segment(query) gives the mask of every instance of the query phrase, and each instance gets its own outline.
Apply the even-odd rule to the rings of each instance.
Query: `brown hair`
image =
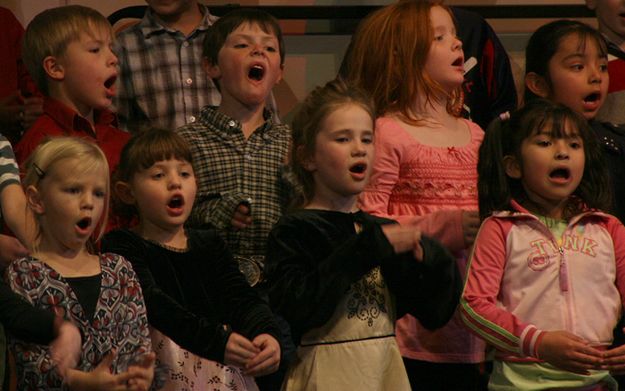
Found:
[[[274,34],[278,41],[281,65],[284,65],[285,53],[285,47],[281,28],[276,18],[264,11],[252,8],[240,8],[229,12],[215,22],[208,30],[205,38],[203,42],[203,56],[212,65],[217,65],[219,52],[230,34],[240,26],[244,24],[258,25],[264,33]]]
[[[322,87],[317,87],[307,96],[293,120],[292,127],[293,146],[291,150],[291,166],[302,188],[301,193],[296,196],[293,206],[302,206],[309,202],[314,197],[314,180],[310,171],[306,170],[303,163],[305,159],[313,155],[315,151],[316,138],[326,118],[341,106],[352,104],[363,108],[371,117],[373,122],[375,118],[374,104],[370,97],[361,89],[346,83],[340,78],[327,83]]]
[[[121,182],[129,183],[133,178],[136,173],[149,168],[157,162],[174,158],[182,161],[186,161],[192,164],[192,154],[188,143],[179,135],[173,131],[165,129],[155,128],[148,128],[134,136],[128,141],[121,152],[119,164],[114,175],[114,183]],[[135,206],[124,203],[114,190],[112,200],[114,213],[127,222],[138,216],[138,212]]]
[[[423,69],[434,37],[430,15],[430,9],[435,6],[442,7],[451,14],[450,10],[436,1],[414,0],[402,0],[382,8],[367,17],[359,27],[354,37],[352,49],[347,60],[347,77],[350,82],[361,87],[372,96],[376,104],[378,116],[391,112],[399,112],[406,122],[419,125],[419,118],[415,112],[414,105],[420,94],[425,97],[425,102],[419,102],[419,110],[424,109],[431,101],[433,97],[446,93],[440,84],[430,78]],[[448,96],[447,112],[458,116],[462,106],[462,92],[460,86]]]

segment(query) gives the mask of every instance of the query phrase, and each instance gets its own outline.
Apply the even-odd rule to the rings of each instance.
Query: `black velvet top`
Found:
[[[22,340],[39,344],[48,344],[54,339],[54,332],[53,328],[55,316],[52,312],[34,307],[13,291],[3,279],[0,279],[0,321],[5,328],[16,337]]]
[[[223,241],[214,230],[187,230],[188,240],[188,252],[174,251],[142,238],[130,230],[117,230],[106,235],[102,242],[103,251],[120,254],[130,261],[140,281],[146,305],[149,324],[166,335],[183,348],[207,359],[223,362],[226,343],[231,333],[224,325],[251,340],[259,334],[268,333],[280,341],[279,332],[274,323],[272,314],[268,306],[247,283]]]
[[[302,210],[282,217],[270,234],[265,267],[266,285],[272,307],[290,323],[296,343],[307,330],[321,326],[330,319],[341,297],[346,294],[351,284],[359,280],[373,268],[380,266],[383,277],[391,292],[395,296],[398,318],[407,313],[413,314],[426,328],[437,328],[443,326],[451,317],[458,303],[462,283],[455,259],[436,241],[422,236],[421,242],[424,252],[424,261],[417,262],[411,253],[397,255],[381,230],[381,224],[394,223],[390,220],[375,217],[364,212],[350,213],[319,210]],[[355,222],[363,229],[356,233]]]
[[[606,211],[616,216],[621,222],[625,224],[625,128],[622,126],[618,126],[593,120],[589,122],[596,135],[602,151],[602,154],[605,160],[609,174],[612,194],[612,205],[611,209]]]

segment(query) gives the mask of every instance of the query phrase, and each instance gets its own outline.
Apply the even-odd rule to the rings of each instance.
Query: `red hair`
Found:
[[[447,111],[452,114],[458,116],[463,104],[461,86],[449,94],[424,71],[426,61],[434,36],[430,15],[431,8],[435,6],[442,7],[453,16],[449,8],[442,5],[435,1],[415,0],[401,0],[396,3],[383,7],[367,17],[359,27],[355,35],[351,52],[348,58],[347,80],[362,88],[372,96],[379,116],[391,112],[399,112],[405,121],[412,124],[419,124],[420,120],[418,112],[425,109],[436,96],[447,95]],[[420,96],[426,97],[423,102],[416,102]]]

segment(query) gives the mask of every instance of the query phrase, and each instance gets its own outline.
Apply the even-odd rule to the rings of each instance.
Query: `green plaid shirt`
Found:
[[[196,201],[189,222],[191,226],[205,226],[208,222],[218,229],[234,255],[245,256],[264,256],[267,238],[271,229],[286,209],[291,187],[284,178],[291,139],[291,132],[288,126],[275,123],[270,112],[265,110],[265,123],[254,131],[246,141],[240,123],[217,111],[217,107],[207,107],[202,108],[200,119],[195,123],[178,128],[177,132],[190,144],[194,162],[194,168],[198,186]],[[252,225],[242,230],[234,230],[231,225],[232,216],[237,206],[246,200],[251,200]]]

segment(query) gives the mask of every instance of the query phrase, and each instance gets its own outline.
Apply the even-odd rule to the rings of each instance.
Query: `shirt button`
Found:
[[[189,85],[191,85],[193,82],[192,78],[187,78],[186,80],[186,84]]]
[[[184,41],[186,42],[183,42],[182,46],[184,47],[188,47],[190,45],[188,41]]]
[[[231,127],[235,127],[236,125],[235,121],[233,120],[231,120],[228,122],[228,126]]]
[[[196,121],[196,117],[195,116],[191,116],[188,118],[188,122],[192,123]]]
[[[250,160],[252,160],[252,156],[250,154],[246,154],[244,155],[245,159]]]

